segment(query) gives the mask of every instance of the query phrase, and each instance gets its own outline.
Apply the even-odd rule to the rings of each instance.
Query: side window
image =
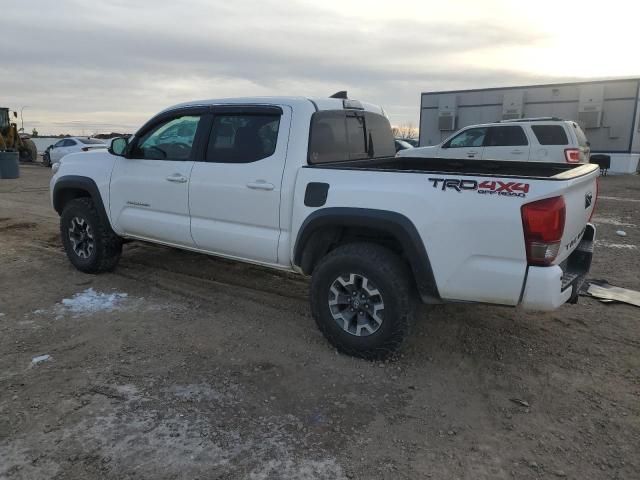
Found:
[[[214,117],[206,154],[206,161],[218,163],[251,163],[269,157],[274,154],[276,147],[280,121],[280,115],[272,114],[252,114],[235,113],[231,114],[218,114]]]
[[[64,139],[59,141],[54,144],[54,148],[58,148],[64,146],[66,139],[65,141]]]
[[[538,141],[542,145],[568,145],[568,138],[562,125],[534,125],[531,127]]]
[[[311,125],[309,148],[309,163],[313,164],[344,161],[349,160],[349,147],[348,145],[345,115],[345,111],[323,111],[313,114]]]
[[[62,144],[63,147],[68,147],[76,145],[76,142],[73,140],[69,139],[65,139]]]
[[[501,126],[499,127],[490,127],[488,142],[484,145],[489,147],[496,146],[525,146],[529,144],[526,135],[521,126]]]
[[[454,137],[445,144],[446,147],[451,148],[457,148],[480,147],[483,145],[487,129],[486,127],[481,127],[477,128],[472,128],[464,131]]]
[[[185,115],[170,119],[154,127],[139,138],[134,147],[132,153],[132,158],[142,159],[163,160],[174,160],[178,161],[189,160],[191,156],[191,152],[198,124],[201,116]]]

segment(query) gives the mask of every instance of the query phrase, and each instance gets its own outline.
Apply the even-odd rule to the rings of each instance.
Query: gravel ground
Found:
[[[0,181],[0,478],[5,479],[517,479],[640,479],[640,309],[622,304],[604,304],[589,298],[546,315],[483,305],[452,305],[423,308],[407,345],[393,362],[373,363],[336,354],[316,329],[308,311],[306,279],[209,257],[141,243],[127,244],[119,267],[114,273],[90,277],[73,269],[62,252],[57,231],[58,218],[48,204],[49,169],[23,165],[21,179]],[[591,276],[640,291],[640,176],[602,177],[596,215],[599,240]]]

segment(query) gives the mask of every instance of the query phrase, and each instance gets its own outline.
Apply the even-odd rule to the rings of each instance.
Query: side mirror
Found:
[[[444,143],[441,147],[441,148],[445,149],[449,148],[449,144],[450,146],[449,142]]]
[[[17,112],[18,111],[13,111],[13,115],[15,119],[16,118],[18,117]]]
[[[113,140],[110,147],[108,149],[109,153],[119,156],[125,157],[127,149],[128,143],[127,138],[122,137],[118,137]]]

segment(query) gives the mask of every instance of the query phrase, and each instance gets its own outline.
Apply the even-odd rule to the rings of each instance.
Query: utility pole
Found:
[[[21,126],[21,127],[19,131],[25,132],[24,131],[23,112],[24,109],[29,107],[27,104],[26,106],[22,106],[20,110]]]

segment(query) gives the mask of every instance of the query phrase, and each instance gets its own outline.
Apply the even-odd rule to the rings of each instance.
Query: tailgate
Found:
[[[566,211],[564,232],[561,241],[559,252],[554,264],[558,264],[565,260],[578,245],[584,234],[586,225],[588,223],[596,204],[597,192],[597,178],[599,174],[597,168],[593,168],[593,171],[584,175],[566,181],[564,191],[560,192],[564,198]]]

